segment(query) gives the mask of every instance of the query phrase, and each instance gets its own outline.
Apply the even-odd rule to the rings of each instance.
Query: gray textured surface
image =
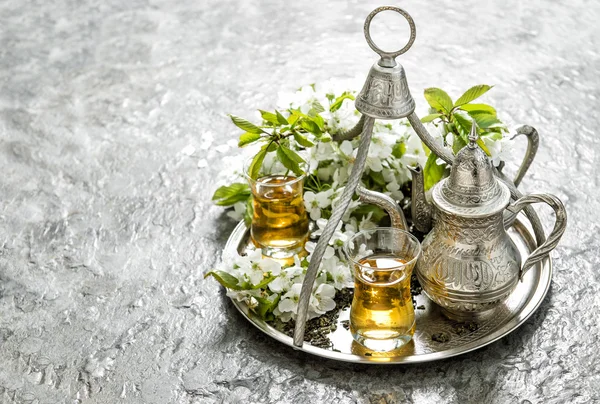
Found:
[[[400,3],[413,15],[418,29],[416,44],[402,59],[418,108],[423,108],[422,87],[441,86],[455,96],[470,85],[482,82],[498,85],[488,96],[508,123],[529,123],[542,135],[539,154],[521,189],[553,192],[563,199],[569,212],[569,229],[554,255],[555,272],[552,290],[540,310],[520,329],[493,345],[463,357],[427,365],[394,368],[356,367],[311,358],[265,338],[238,314],[214,281],[203,281],[201,272],[215,264],[234,223],[209,203],[216,176],[225,169],[222,157],[236,152],[215,147],[237,136],[224,114],[230,112],[249,117],[254,108],[273,106],[278,91],[337,76],[364,76],[375,59],[360,33],[364,17],[380,2],[350,1],[307,2],[251,1],[6,1],[0,3],[0,220],[0,402],[89,403],[368,402],[600,402],[600,354],[598,350],[600,295],[599,181],[600,147],[598,107],[600,96],[600,5],[591,1],[552,2],[511,0],[506,2],[449,1]],[[542,210],[542,220],[550,227],[550,212]],[[197,167],[204,158],[209,167]]]

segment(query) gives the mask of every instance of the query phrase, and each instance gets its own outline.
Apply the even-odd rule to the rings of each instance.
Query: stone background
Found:
[[[216,283],[201,276],[216,263],[234,223],[209,200],[236,149],[231,145],[238,133],[224,114],[251,116],[255,107],[273,108],[278,92],[334,77],[364,77],[376,58],[361,36],[364,17],[381,2],[358,1],[129,0],[3,0],[0,6],[0,403],[231,403],[235,402],[390,403],[408,402],[573,403],[600,402],[599,310],[600,306],[600,175],[599,105],[600,91],[600,3],[591,0],[551,1],[438,1],[397,3],[411,13],[419,29],[414,47],[401,58],[420,112],[424,111],[423,87],[440,86],[455,97],[472,84],[496,84],[487,99],[513,128],[520,122],[536,126],[543,138],[538,157],[522,186],[524,191],[548,191],[563,199],[569,212],[569,228],[553,257],[555,268],[552,288],[542,307],[518,330],[487,348],[453,359],[415,366],[370,367],[346,365],[304,355],[261,335],[237,313]],[[552,226],[550,210],[540,209],[545,225]]]

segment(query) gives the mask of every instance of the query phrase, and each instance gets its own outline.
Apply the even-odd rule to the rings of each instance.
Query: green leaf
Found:
[[[248,175],[253,179],[257,179],[259,175],[261,167],[267,152],[268,147],[270,147],[272,143],[265,146],[256,154],[251,163],[248,170]]]
[[[324,127],[325,123],[323,119],[320,115],[317,115],[313,117],[313,122],[315,122],[321,131],[324,131]]]
[[[424,90],[424,95],[429,105],[437,111],[449,112],[452,110],[453,106],[452,100],[446,92],[438,88],[428,88]]]
[[[454,137],[452,148],[454,154],[457,154],[460,150],[466,146],[466,144],[460,135],[458,135],[454,133],[452,133],[452,137],[453,135]]]
[[[313,147],[314,143],[309,140],[306,136],[297,132],[293,132],[293,136],[295,140],[300,146],[307,147]]]
[[[272,143],[268,143],[266,149],[267,152],[272,152],[276,151],[277,147],[277,144],[274,142],[270,142]]]
[[[288,125],[289,123],[287,120],[280,112],[276,110],[276,117],[278,122],[282,125]]]
[[[434,113],[421,118],[421,122],[423,123],[427,123],[439,118],[444,115],[439,113]]]
[[[325,111],[324,107],[318,101],[314,101],[312,104],[312,108],[310,110],[308,115],[310,116],[314,116],[320,113]]]
[[[428,158],[423,172],[424,176],[424,183],[425,191],[430,189],[442,179],[445,169],[445,165],[439,165],[435,162],[438,158],[435,153],[431,152]]]
[[[298,123],[298,121],[302,116],[302,115],[299,111],[293,110],[291,113],[290,117],[287,119],[292,128]]]
[[[217,189],[214,194],[212,198],[216,205],[223,206],[230,206],[238,202],[247,200],[251,193],[248,185],[243,183],[235,183],[228,186],[222,186]]]
[[[283,150],[284,146],[280,145],[277,149],[277,157],[278,159],[283,165],[285,167],[289,170],[295,173],[300,170],[300,168],[297,163],[290,159]]]
[[[294,151],[283,145],[280,145],[277,150],[277,156],[280,162],[288,169],[292,171],[297,175],[302,175],[303,172],[300,166],[301,163],[304,163],[304,160]]]
[[[352,211],[353,216],[360,220],[364,217],[368,216],[369,213],[372,213],[371,220],[376,223],[379,223],[383,218],[387,216],[387,213],[381,208],[375,205],[363,204],[357,208]]]
[[[262,318],[266,320],[270,317],[269,316],[273,311],[279,302],[280,298],[280,294],[274,294],[267,298],[260,297],[256,297],[258,304],[257,308],[254,311]]]
[[[478,98],[490,90],[494,86],[484,85],[476,85],[467,90],[455,103],[454,106],[460,106],[468,103]]]
[[[222,186],[216,190],[212,198],[214,200],[223,199],[239,193],[248,193],[250,192],[248,184],[242,183],[234,183],[228,186]]]
[[[334,102],[330,105],[330,109],[329,107],[330,112],[334,112],[340,109],[342,105],[344,100],[348,99],[353,100],[355,100],[355,98],[352,94],[348,92],[344,92],[341,96],[337,97]]]
[[[267,133],[255,125],[248,121],[242,118],[233,115],[229,115],[229,116],[234,124],[243,130],[252,133],[260,134],[263,133]]]
[[[493,140],[496,141],[502,140],[503,136],[501,131],[497,131],[494,129],[500,129],[498,128],[493,128],[494,130],[486,132],[481,133],[480,137],[488,137]]]
[[[212,271],[205,274],[204,278],[211,276],[215,278],[221,285],[229,289],[236,290],[245,290],[250,285],[246,282],[240,284],[238,279],[230,274],[226,272],[222,271]]]
[[[392,154],[395,158],[399,158],[398,159],[402,157],[406,151],[406,146],[404,142],[395,143],[392,149]]]
[[[283,148],[283,150],[288,157],[292,160],[298,164],[302,164],[306,163],[305,161],[299,154],[285,146],[282,145],[280,148]]]
[[[240,136],[238,144],[238,147],[243,147],[260,139],[261,135],[256,133],[246,132]]]
[[[276,126],[277,126],[280,124],[276,115],[270,112],[262,110],[259,109],[258,111],[260,112],[262,119]]]
[[[330,134],[328,133],[323,133],[319,139],[319,141],[322,143],[328,143],[332,141],[332,138]]]
[[[321,131],[318,125],[313,121],[305,118],[306,119],[302,119],[300,124],[302,128],[309,132],[314,134],[317,136],[321,135]]]
[[[257,289],[261,289],[268,285],[269,283],[273,281],[276,277],[275,275],[270,275],[266,277],[260,282],[256,285],[253,285],[248,288],[248,289],[252,290]]]
[[[489,156],[491,156],[491,153],[487,147],[484,142],[481,138],[478,138],[477,141],[477,143],[482,150]]]
[[[377,172],[371,171],[369,174],[369,175],[374,182],[378,185],[382,187],[385,187],[386,183],[382,173],[381,172]]]
[[[469,135],[472,125],[472,121],[467,118],[463,116],[458,114],[454,114],[453,117],[457,123],[456,127],[465,145],[469,143],[468,135]],[[483,150],[488,156],[491,155],[490,151],[485,145],[482,139],[478,138],[477,143]],[[453,148],[454,151],[454,145]]]
[[[479,128],[486,129],[492,126],[497,125],[502,125],[502,122],[500,121],[494,116],[490,114],[482,113],[478,113],[472,112],[468,114],[476,121]]]
[[[250,227],[252,222],[254,209],[253,206],[253,199],[252,195],[250,195],[247,200],[246,204],[246,208],[244,214],[243,219],[247,227]]]
[[[453,114],[452,117],[456,124],[456,128],[463,141],[465,144],[469,144],[468,136],[470,132],[472,125],[472,120],[462,115],[458,114]]]
[[[460,106],[460,110],[461,109],[468,112],[469,113],[487,113],[492,115],[495,116],[497,115],[495,108],[489,105],[485,104],[467,104]]]

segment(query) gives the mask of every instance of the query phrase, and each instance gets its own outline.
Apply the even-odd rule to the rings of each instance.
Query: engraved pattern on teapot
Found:
[[[510,258],[513,245],[507,244],[499,234],[486,228],[478,229],[488,235],[485,241],[481,239],[475,244],[460,237],[456,238],[461,242],[456,244],[445,244],[432,247],[430,241],[423,244],[423,262],[427,263],[427,267],[421,269],[422,274],[434,285],[442,285],[443,289],[460,293],[469,292],[483,293],[502,289],[513,283],[518,272],[520,264],[517,260]],[[447,234],[451,237],[457,233],[465,233],[465,229],[455,230],[455,234]],[[433,231],[441,231],[445,234],[443,226]],[[436,238],[437,234],[433,234],[432,239]]]
[[[456,240],[461,240],[461,243],[475,244],[488,243],[498,237],[500,231],[504,229],[502,220],[495,216],[489,216],[481,218],[475,218],[467,220],[456,216],[438,213],[436,223],[439,232],[446,235],[450,238]],[[495,244],[485,244],[488,250],[497,248]]]
[[[435,279],[455,288],[464,290],[485,291],[490,289],[494,282],[494,270],[490,263],[477,259],[477,257],[462,257],[458,259],[453,257],[443,257],[440,255],[437,260],[433,259],[432,264],[435,275]]]

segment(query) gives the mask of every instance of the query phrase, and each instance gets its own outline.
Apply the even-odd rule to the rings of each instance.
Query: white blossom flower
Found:
[[[323,191],[319,192],[316,194],[311,191],[306,191],[304,194],[304,203],[306,208],[309,212],[310,216],[312,220],[318,220],[321,216],[321,209],[328,208],[331,204],[331,197],[334,191],[330,187],[330,189]]]
[[[359,246],[359,250],[357,256],[360,257],[364,257],[362,258],[369,256],[373,254],[373,251],[367,248],[366,244],[362,244]]]
[[[308,241],[305,244],[305,249],[308,253],[309,251],[309,256],[307,258],[309,262],[311,257],[313,253],[316,246],[316,243]],[[323,256],[324,260],[332,257],[335,255],[335,251],[331,246],[327,246],[327,247]]]
[[[369,212],[367,215],[362,218],[360,222],[357,221],[357,219],[352,217],[345,225],[345,230],[348,232],[356,233],[360,231],[371,230],[377,227],[377,224],[372,221],[371,220],[373,212]]]
[[[376,158],[383,159],[387,158],[391,155],[392,151],[392,147],[396,140],[388,136],[380,135],[378,136],[373,136],[368,152],[368,156],[372,158]]]
[[[327,258],[323,258],[319,268],[320,274],[325,275],[323,279],[324,282],[320,282],[323,283],[327,281],[327,279],[326,274],[329,273],[334,270],[334,268],[338,265],[340,261],[336,255]]]
[[[320,163],[332,159],[332,156],[336,154],[332,142],[324,143],[319,142],[309,150],[310,155],[308,159],[309,161],[310,171],[313,172],[320,167]]]
[[[352,158],[354,149],[352,144],[349,140],[345,140],[340,144],[339,148],[340,152],[344,154],[343,155],[349,159]]]
[[[377,226],[376,222],[371,221],[372,213],[371,211],[368,215],[362,218],[359,224],[359,229],[360,231],[371,230],[375,229]]]
[[[330,164],[326,166],[318,167],[316,170],[316,174],[320,180],[325,181],[329,181],[332,177],[338,168],[336,164],[330,163]]]
[[[355,233],[358,231],[358,222],[356,218],[355,217],[351,217],[349,220],[344,223],[344,227],[345,231]]]
[[[233,205],[233,211],[231,210],[227,212],[227,216],[237,221],[241,221],[243,218],[244,214],[246,210],[246,203],[244,202],[238,202]]]
[[[293,93],[280,92],[279,94],[278,107],[284,110],[291,108],[294,109],[300,109],[301,113],[307,114],[312,109],[315,102],[319,103],[324,107],[328,106],[328,101],[325,95],[323,94],[316,93],[313,87],[309,85],[305,85],[300,90]]]
[[[492,162],[494,166],[498,166],[502,160],[506,161],[510,154],[511,150],[514,145],[513,140],[505,136],[498,140],[494,140],[492,136],[483,136],[481,138],[491,154]]]
[[[363,77],[359,76],[352,78],[334,78],[321,82],[315,84],[315,92],[329,98],[333,102],[338,97],[345,93],[349,93],[355,96],[357,91],[364,82]]]
[[[258,265],[261,270],[265,273],[269,273],[276,276],[280,274],[281,270],[281,263],[269,258],[264,258],[259,261]]]
[[[395,178],[394,179],[386,184],[386,189],[396,201],[400,201],[404,198],[404,194],[400,190],[400,183],[399,185]]]
[[[353,280],[353,276],[350,269],[347,264],[339,263],[327,271],[331,276],[334,288],[340,290],[344,288],[352,288],[354,285]]]
[[[315,314],[314,317],[321,315],[329,311],[334,309],[336,306],[335,302],[333,299],[335,296],[335,289],[332,285],[324,283],[318,286],[311,296],[309,310]]]
[[[235,290],[227,289],[226,295],[232,299],[234,299],[240,302],[244,302],[250,309],[254,308],[258,306],[258,302],[256,297],[260,297],[261,291],[256,289],[252,290]]]
[[[337,188],[338,185],[346,183],[346,182],[349,177],[351,171],[351,167],[352,166],[348,165],[346,166],[342,166],[336,169],[333,174],[332,178],[333,180],[333,184],[332,188]],[[341,195],[340,189],[336,189],[335,193],[337,194],[334,197],[338,195],[338,193]],[[342,186],[341,191],[343,191],[343,187]]]
[[[299,300],[300,292],[302,287],[302,283],[297,283],[292,285],[288,292],[283,295],[277,307],[280,313],[289,313],[289,315],[293,314],[293,318],[297,312]]]
[[[444,145],[444,135],[440,127],[430,122],[429,123],[425,123],[424,125],[428,132],[438,144],[443,145]]]
[[[427,155],[425,153],[421,139],[413,131],[408,137],[405,141],[405,152],[400,159],[405,166],[413,166],[418,164],[424,167],[427,159]]]
[[[412,178],[410,171],[407,168],[400,160],[396,158],[392,158],[387,160],[389,168],[392,172],[394,177],[395,177],[398,184],[404,184]],[[385,181],[389,182],[392,180],[387,180]]]
[[[301,266],[299,260],[297,256],[294,256],[295,260],[297,261],[294,266],[292,266],[282,269],[281,274],[268,284],[268,287],[272,292],[279,293],[290,290],[293,284],[298,282],[295,281],[299,276],[303,274],[304,270]]]
[[[382,171],[383,167],[381,159],[377,158],[369,157],[367,157],[366,161],[366,165],[371,171],[378,172]]]
[[[311,236],[316,236],[314,237],[321,236],[321,235],[328,223],[328,219],[321,218],[316,221],[316,222],[318,229],[312,232]],[[343,223],[341,220],[336,227],[336,230],[335,230],[333,235],[330,240],[329,244],[333,244],[333,241],[337,239],[343,238],[344,236],[341,230]]]
[[[281,270],[281,264],[273,259],[267,258],[263,258],[260,250],[249,251],[246,257],[240,257],[236,261],[237,266],[239,267],[239,271],[246,276],[252,285],[257,285],[262,282],[265,276],[269,273],[276,276],[280,274]]]
[[[336,112],[324,113],[322,114],[325,119],[327,119],[327,123],[332,133],[335,133],[351,129],[355,126],[359,119],[359,117],[356,112],[353,101],[349,99],[345,99],[342,103],[341,107]]]

